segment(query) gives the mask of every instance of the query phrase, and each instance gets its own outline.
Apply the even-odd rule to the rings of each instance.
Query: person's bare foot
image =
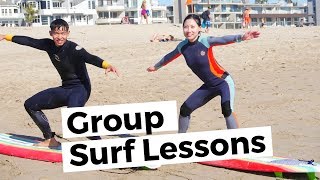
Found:
[[[50,138],[52,139],[48,139],[43,141],[36,144],[34,144],[34,146],[47,147],[52,148],[56,148],[61,146],[61,143],[56,140],[55,138]]]

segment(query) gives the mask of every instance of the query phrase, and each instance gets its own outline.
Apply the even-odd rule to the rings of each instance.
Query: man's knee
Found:
[[[191,116],[189,115],[193,112],[192,111],[184,102],[180,109],[180,115],[184,117]]]
[[[26,100],[24,104],[25,109],[28,111],[32,109],[33,104],[31,100],[30,99],[30,98]]]
[[[221,106],[222,110],[222,115],[223,113],[224,117],[229,117],[231,115],[232,111],[230,104],[230,101],[228,101],[224,102]]]

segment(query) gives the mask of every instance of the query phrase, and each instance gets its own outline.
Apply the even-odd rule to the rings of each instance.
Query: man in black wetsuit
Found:
[[[89,53],[83,48],[75,43],[67,40],[69,33],[69,27],[67,22],[61,19],[56,19],[50,25],[50,35],[53,39],[34,39],[26,36],[0,35],[0,41],[4,39],[14,42],[18,44],[32,47],[41,50],[46,51],[50,58],[52,63],[58,71],[62,81],[62,86],[47,89],[38,93],[26,100],[24,105],[26,110],[31,117],[42,132],[45,140],[36,145],[41,146],[55,147],[61,145],[54,137],[54,132],[52,132],[47,118],[41,110],[58,108],[63,106],[72,107],[83,107],[89,98],[91,90],[90,80],[88,74],[85,63],[88,63],[98,67],[106,69],[106,73],[113,72],[119,76],[116,68],[111,65],[106,61]],[[87,137],[90,139],[100,139],[99,135],[98,137]]]

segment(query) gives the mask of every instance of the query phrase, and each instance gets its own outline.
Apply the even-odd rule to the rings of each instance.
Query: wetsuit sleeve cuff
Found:
[[[244,35],[238,35],[236,39],[236,42],[239,42],[244,41],[242,40],[243,36]]]
[[[162,67],[160,63],[158,63],[154,65],[155,69],[157,70],[161,68]]]
[[[9,34],[7,34],[6,33],[5,38],[7,41],[12,41],[13,35]]]
[[[110,64],[106,61],[104,60],[102,63],[102,68],[106,69],[112,65]]]

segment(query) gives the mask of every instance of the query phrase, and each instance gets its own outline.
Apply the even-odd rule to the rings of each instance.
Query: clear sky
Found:
[[[159,4],[164,5],[173,5],[173,0],[158,0],[159,2]]]
[[[173,5],[173,1],[175,0],[158,0],[159,2],[159,4],[164,5]],[[298,2],[299,5],[303,5],[303,3],[307,3],[307,0],[293,0],[293,2]],[[276,3],[280,0],[268,0],[269,3]],[[255,0],[251,0],[249,1],[253,3],[254,1]]]

